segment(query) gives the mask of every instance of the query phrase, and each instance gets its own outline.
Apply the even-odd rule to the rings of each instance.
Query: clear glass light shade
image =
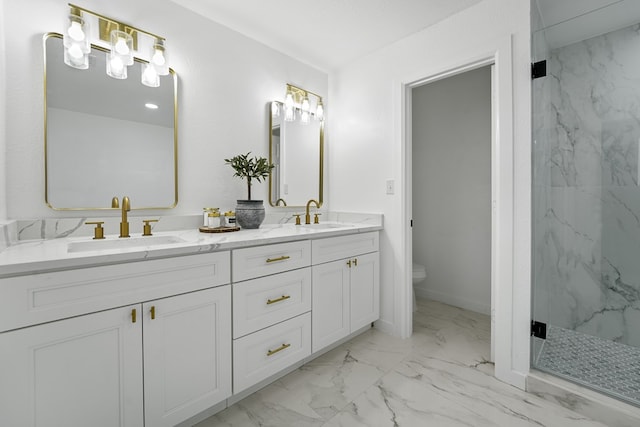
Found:
[[[289,121],[290,122],[295,120],[295,112],[293,107],[286,107],[285,105],[285,118],[284,116],[285,121]]]
[[[307,114],[310,110],[310,106],[308,97],[305,93],[304,99],[303,97],[301,104],[301,108],[302,112],[307,112]]]
[[[81,69],[89,69],[89,57],[88,53],[84,53],[79,45],[73,43],[69,48],[65,47],[64,50],[64,63],[74,68]]]
[[[127,67],[120,56],[111,52],[106,52],[106,73],[111,77],[118,79],[127,79]]]
[[[306,125],[310,123],[310,119],[311,113],[310,115],[309,111],[302,111],[301,114],[301,123]]]
[[[115,30],[110,33],[110,48],[113,56],[119,56],[123,63],[127,66],[133,65],[134,60],[133,57],[133,38],[128,34],[122,31]]]
[[[322,121],[324,118],[324,109],[322,101],[318,101],[318,104],[316,108],[315,118],[320,121]]]
[[[271,105],[271,111],[272,117],[279,117],[280,115],[280,108],[277,102],[272,102]]]
[[[152,63],[141,63],[142,70],[141,77],[141,83],[147,86],[152,87],[160,87],[160,80],[159,76],[155,67]]]
[[[153,64],[158,75],[169,75],[169,68],[166,56],[166,51],[163,40],[157,39],[154,44],[150,56],[150,63]]]
[[[90,51],[90,44],[87,36],[88,28],[83,19],[78,15],[71,14],[69,17],[69,23],[67,28],[63,35],[64,57],[65,64],[78,69],[88,69],[88,55]]]
[[[287,91],[284,104],[287,109],[293,109],[294,105],[294,101],[293,94],[290,89]]]

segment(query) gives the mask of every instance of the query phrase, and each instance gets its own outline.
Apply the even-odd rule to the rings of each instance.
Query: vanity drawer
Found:
[[[379,250],[379,234],[376,230],[375,232],[370,232],[344,236],[313,240],[312,243],[312,262],[314,265],[333,261],[371,252],[375,252]]]
[[[234,383],[233,387],[234,395],[238,393],[303,359],[311,354],[311,314],[307,313],[302,315],[254,333],[234,341],[233,371]]]
[[[233,337],[237,338],[283,321],[311,310],[311,267],[305,268],[233,284]]]
[[[232,281],[236,282],[286,271],[309,266],[311,261],[311,243],[307,241],[294,242],[247,248],[240,249],[232,251]]]
[[[230,253],[226,251],[153,260],[44,273],[0,279],[0,332],[36,324],[165,297],[230,283]]]

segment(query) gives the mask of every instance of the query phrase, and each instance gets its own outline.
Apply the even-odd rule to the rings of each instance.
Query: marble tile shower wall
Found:
[[[639,169],[638,165],[640,132],[640,24],[553,50],[549,54],[546,77],[534,89],[539,105],[534,104],[534,127],[535,279],[534,314],[554,325],[640,347],[640,206]]]

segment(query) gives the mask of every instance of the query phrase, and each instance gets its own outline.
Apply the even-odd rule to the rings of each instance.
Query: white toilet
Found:
[[[413,266],[413,276],[412,274],[413,282],[413,309],[414,313],[417,309],[417,306],[415,290],[415,286],[426,279],[426,270],[424,266],[414,263]]]

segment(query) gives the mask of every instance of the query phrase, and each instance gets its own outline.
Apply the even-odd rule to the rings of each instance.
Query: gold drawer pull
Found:
[[[269,305],[291,298],[291,296],[287,295],[283,295],[282,297],[272,300],[271,299],[267,300],[267,303],[265,304]]]
[[[132,309],[131,313],[131,317],[132,323],[136,323],[137,319],[137,313],[136,309]]]
[[[271,356],[277,353],[290,347],[292,345],[290,344],[283,344],[282,346],[274,350],[268,350],[267,355],[267,356]]]
[[[356,265],[357,267],[357,263],[358,261],[356,257],[353,261],[355,267]]]
[[[286,260],[290,259],[290,256],[288,256],[284,255],[286,256],[281,256],[277,258],[269,258],[265,261],[268,263],[280,261]]]
[[[154,320],[156,315],[156,311],[155,306],[151,306],[150,311],[151,319]]]

